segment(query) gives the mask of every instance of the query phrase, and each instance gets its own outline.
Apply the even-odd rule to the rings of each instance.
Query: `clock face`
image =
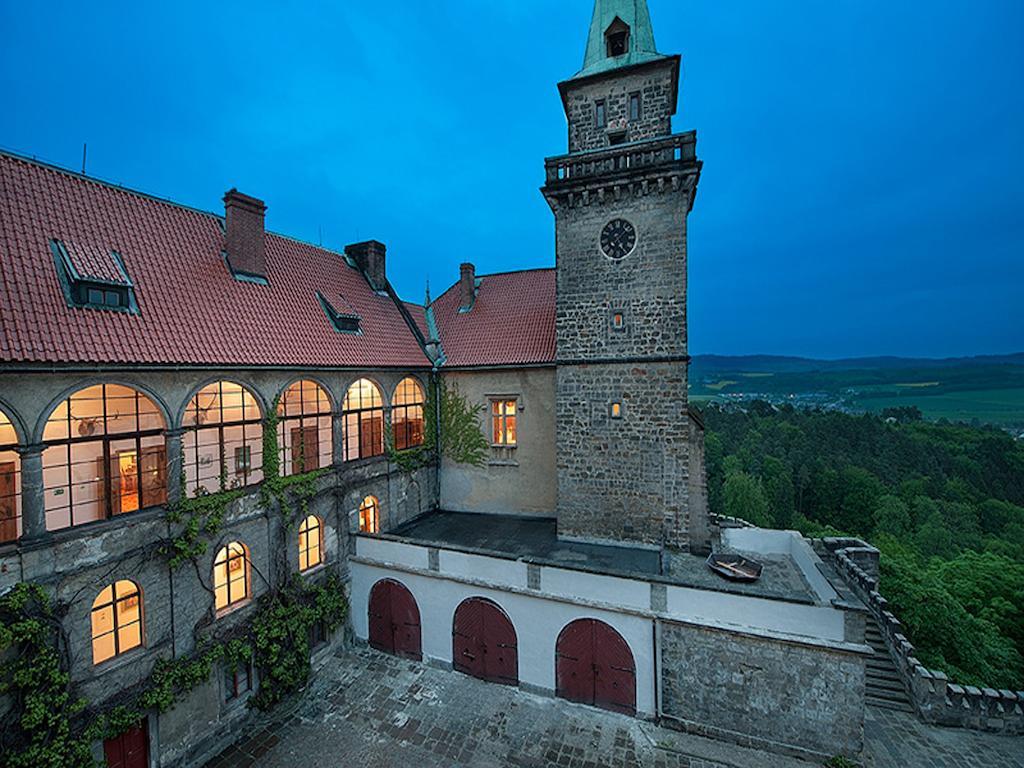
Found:
[[[601,248],[605,255],[612,259],[619,260],[625,258],[634,250],[637,240],[637,234],[633,224],[623,219],[614,219],[607,224],[603,230],[600,239]]]

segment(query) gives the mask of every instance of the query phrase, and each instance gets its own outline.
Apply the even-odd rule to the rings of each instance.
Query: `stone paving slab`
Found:
[[[342,650],[320,669],[302,700],[277,720],[264,726],[208,764],[208,768],[292,768],[296,766],[379,768],[653,768],[809,768],[806,762],[661,728],[650,723],[485,682],[364,649]],[[1024,768],[1019,753],[1024,740],[926,728],[907,714],[869,709],[866,731],[869,741],[864,760],[867,768],[937,766],[992,768]]]

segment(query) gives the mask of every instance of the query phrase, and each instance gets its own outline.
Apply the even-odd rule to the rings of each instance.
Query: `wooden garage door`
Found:
[[[632,654],[627,643],[613,628],[603,622],[592,619],[582,619],[569,624],[560,633],[556,647],[556,695],[562,698],[632,715],[636,708],[635,679],[635,666]]]
[[[146,722],[144,719],[140,724],[116,738],[104,741],[104,752],[107,768],[148,768],[148,744],[146,732]]]
[[[453,622],[453,666],[456,670],[487,681],[510,685],[518,685],[518,657],[516,632],[511,621],[500,607],[491,601],[480,598],[471,598],[462,602],[456,610]]]
[[[369,606],[369,643],[372,647],[398,656],[421,660],[421,637],[420,616],[415,599],[406,587],[397,581],[386,579],[376,583],[371,591]]]

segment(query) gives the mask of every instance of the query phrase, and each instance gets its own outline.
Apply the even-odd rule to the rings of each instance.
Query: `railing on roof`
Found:
[[[690,132],[594,150],[547,158],[545,162],[547,184],[554,185],[627,171],[677,167],[681,169],[694,165],[696,161],[696,132]]]

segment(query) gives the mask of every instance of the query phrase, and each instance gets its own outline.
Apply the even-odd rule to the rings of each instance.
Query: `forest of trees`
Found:
[[[953,682],[1016,690],[1024,690],[1024,445],[999,429],[923,421],[915,408],[894,409],[879,416],[800,410],[757,402],[738,408],[710,406],[706,411],[708,480],[712,512],[742,518],[761,526],[799,530],[807,536],[852,535],[866,540],[882,551],[880,590],[902,622],[924,665],[947,672]]]

